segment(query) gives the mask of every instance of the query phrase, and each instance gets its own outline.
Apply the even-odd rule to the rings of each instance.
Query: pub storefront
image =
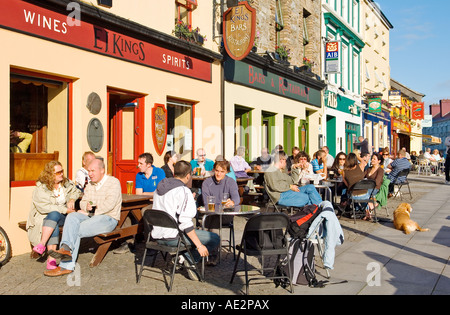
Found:
[[[46,162],[56,158],[62,163],[66,177],[73,179],[76,171],[81,167],[81,157],[85,151],[92,151],[106,162],[107,172],[120,180],[124,193],[126,181],[135,179],[138,154],[145,152],[153,153],[155,166],[163,166],[163,154],[170,149],[176,150],[185,161],[193,158],[197,147],[201,146],[205,129],[221,127],[220,110],[220,79],[222,55],[200,46],[138,24],[127,19],[108,13],[88,4],[80,3],[81,20],[69,20],[65,1],[28,2],[17,0],[0,1],[0,39],[3,47],[0,62],[0,101],[6,114],[1,116],[0,124],[4,129],[2,141],[4,149],[0,155],[0,160],[5,176],[1,179],[0,210],[0,222],[10,237],[15,256],[31,250],[25,232],[17,227],[17,222],[27,220],[36,179]],[[31,141],[24,153],[10,153],[6,127],[31,136]],[[212,142],[217,143],[217,155],[220,151],[221,139],[218,135]]]

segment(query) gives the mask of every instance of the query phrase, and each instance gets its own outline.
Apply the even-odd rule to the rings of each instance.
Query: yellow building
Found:
[[[112,7],[97,6],[90,1],[72,2],[60,0],[29,2],[18,0],[0,0],[0,39],[3,48],[0,60],[0,99],[4,112],[0,121],[0,128],[5,128],[0,143],[8,148],[7,127],[33,134],[31,146],[23,159],[3,149],[0,159],[4,175],[0,181],[0,223],[10,236],[14,256],[31,250],[25,232],[17,227],[17,223],[27,219],[36,178],[32,171],[38,172],[43,166],[36,161],[46,153],[59,152],[59,160],[63,165],[67,177],[72,179],[81,165],[81,155],[89,149],[106,161],[109,173],[119,178],[125,191],[125,180],[134,180],[138,155],[144,152],[152,152],[156,166],[163,166],[163,155],[170,147],[180,153],[183,159],[189,160],[194,157],[196,148],[204,145],[205,132],[220,125],[221,61],[223,56],[213,51],[214,41],[202,41],[211,37],[213,4],[207,0],[197,5],[197,0],[158,1],[157,5],[150,1],[139,0],[127,1],[113,1]],[[199,27],[202,38],[186,37],[176,31],[176,26],[191,25],[191,30]],[[218,144],[208,152],[212,155],[221,153],[221,137],[213,138],[208,135],[207,140]]]

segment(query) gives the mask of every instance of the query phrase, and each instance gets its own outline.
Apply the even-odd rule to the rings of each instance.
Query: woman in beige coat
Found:
[[[64,172],[61,163],[57,161],[52,161],[46,164],[36,183],[36,187],[33,192],[31,208],[27,222],[27,232],[29,240],[33,246],[33,250],[40,255],[44,253],[47,245],[48,250],[55,250],[59,241],[59,227],[63,225],[67,214],[75,211],[75,202],[81,195],[81,191],[68,179],[64,177]],[[47,261],[47,269],[53,269],[57,267],[56,262],[53,258],[49,257]]]

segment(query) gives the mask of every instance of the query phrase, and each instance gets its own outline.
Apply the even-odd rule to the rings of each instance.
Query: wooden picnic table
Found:
[[[91,268],[92,267],[99,265],[107,253],[113,241],[135,235],[142,231],[142,214],[141,209],[152,203],[148,195],[122,194],[122,201],[121,216],[116,228],[112,232],[96,235],[94,238],[95,242],[99,245],[90,263]],[[125,227],[123,227],[125,221],[127,217],[134,217],[138,223]]]

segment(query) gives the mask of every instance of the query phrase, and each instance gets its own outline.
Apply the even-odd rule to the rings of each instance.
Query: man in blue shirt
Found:
[[[196,168],[199,167],[201,168],[201,175],[204,176],[206,175],[206,172],[211,172],[213,169],[214,165],[214,161],[206,158],[206,153],[204,149],[200,147],[197,151],[197,158],[190,161],[191,166],[194,173],[195,175]]]
[[[144,153],[139,156],[138,161],[138,166],[140,170],[136,175],[136,194],[141,194],[148,195],[152,197],[154,192],[156,189],[158,184],[162,179],[166,177],[164,171],[160,168],[153,166],[153,158],[152,154],[148,153]]]
[[[391,171],[387,176],[387,177],[391,182],[389,185],[389,197],[393,194],[394,190],[394,182],[393,182],[397,176],[401,171],[405,169],[409,169],[411,167],[411,163],[406,159],[406,152],[403,150],[399,150],[397,159],[396,159],[387,167],[392,170]],[[397,178],[397,183],[400,183],[405,181],[406,177],[402,176]]]

